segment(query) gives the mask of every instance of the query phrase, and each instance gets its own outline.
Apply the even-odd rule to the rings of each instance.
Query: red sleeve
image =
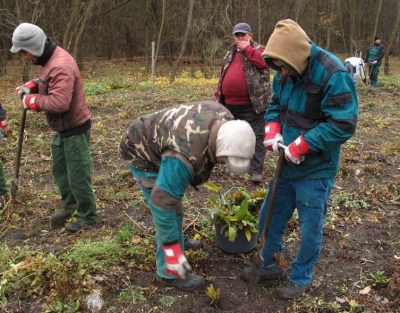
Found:
[[[267,69],[268,67],[264,60],[262,56],[263,51],[262,50],[258,50],[253,47],[250,45],[249,44],[244,50],[248,59],[249,59],[254,66],[260,69]]]

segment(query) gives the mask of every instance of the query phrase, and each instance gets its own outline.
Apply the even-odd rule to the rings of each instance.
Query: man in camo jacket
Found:
[[[203,288],[206,283],[204,277],[186,272],[192,270],[183,253],[183,235],[182,228],[183,214],[182,199],[189,185],[196,186],[205,182],[209,179],[213,167],[218,163],[224,163],[231,172],[238,175],[242,175],[250,172],[250,162],[255,150],[255,136],[251,126],[244,120],[235,120],[233,116],[223,105],[213,101],[200,101],[177,105],[148,115],[137,118],[123,135],[120,144],[120,152],[128,167],[133,174],[145,197],[152,214],[153,221],[156,231],[157,253],[157,268],[156,275],[157,281],[164,285],[190,291]]]

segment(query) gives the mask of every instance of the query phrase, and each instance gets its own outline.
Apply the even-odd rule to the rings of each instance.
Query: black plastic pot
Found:
[[[217,244],[220,249],[226,252],[234,254],[245,253],[250,251],[255,248],[257,243],[258,233],[251,233],[251,239],[252,240],[248,241],[243,230],[239,230],[237,238],[233,242],[229,241],[229,238],[224,235],[221,231],[222,226],[218,224],[215,224],[215,229]]]

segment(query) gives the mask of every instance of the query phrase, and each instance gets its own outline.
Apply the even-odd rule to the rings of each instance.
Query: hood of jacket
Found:
[[[278,60],[282,63],[294,74],[302,76],[308,65],[308,60],[311,53],[311,41],[303,29],[294,21],[290,19],[286,19],[278,22],[266,45],[265,49],[262,55],[268,66],[278,71],[282,71],[271,61],[274,59]]]

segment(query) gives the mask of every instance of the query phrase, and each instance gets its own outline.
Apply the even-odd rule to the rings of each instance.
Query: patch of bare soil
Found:
[[[326,220],[322,253],[313,273],[314,277],[311,289],[300,299],[293,301],[280,300],[276,295],[284,282],[259,284],[253,297],[247,294],[247,285],[240,277],[241,269],[250,265],[255,251],[246,254],[232,255],[225,253],[217,247],[207,208],[208,190],[202,186],[196,191],[190,187],[183,202],[186,208],[184,223],[185,235],[193,237],[199,234],[204,244],[203,250],[185,253],[195,272],[204,276],[209,286],[220,290],[220,298],[212,304],[205,291],[185,292],[161,286],[154,282],[154,265],[123,257],[109,269],[91,273],[92,281],[88,283],[87,292],[100,289],[105,303],[101,312],[178,312],[186,313],[237,312],[400,312],[400,206],[389,202],[399,193],[400,145],[400,109],[399,90],[394,87],[372,89],[359,87],[359,123],[357,133],[343,148],[341,168],[331,197],[329,214]],[[50,229],[49,215],[59,209],[58,199],[50,173],[50,151],[35,149],[39,141],[49,142],[51,134],[42,126],[45,121],[39,116],[28,116],[21,179],[15,215],[3,215],[0,235],[3,242],[12,247],[29,245],[32,250],[49,251],[58,256],[68,246],[83,238],[101,238],[106,234],[112,236],[123,222],[133,222],[141,231],[141,237],[151,237],[154,231],[149,211],[131,175],[119,157],[116,149],[120,135],[139,112],[121,115],[126,108],[119,108],[116,115],[112,108],[97,103],[91,110],[94,121],[92,140],[94,186],[98,203],[100,220],[97,226],[89,228],[78,234],[70,234],[62,228]],[[8,295],[7,303],[0,306],[4,312],[42,312],[49,309],[45,304],[53,297],[52,288],[64,288],[64,304],[74,285],[58,286],[51,281],[44,294],[30,294],[27,290]],[[216,167],[210,180],[225,190],[241,186],[251,190],[267,186],[274,172],[276,157],[269,154],[265,162],[264,182],[258,186],[253,186],[248,177],[236,178],[222,167]],[[288,264],[294,259],[300,240],[298,223],[294,218],[287,228],[285,245]],[[15,151],[11,150],[3,158],[10,176]],[[133,297],[126,299],[121,298],[121,289],[131,290]],[[82,294],[79,312],[91,312],[87,308]],[[30,127],[43,127],[39,139]],[[142,292],[143,298],[134,293],[138,286]],[[102,96],[101,103],[107,103],[107,97]]]

